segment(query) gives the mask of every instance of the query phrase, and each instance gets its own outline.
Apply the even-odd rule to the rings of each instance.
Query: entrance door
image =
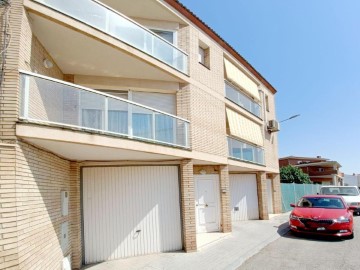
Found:
[[[197,233],[206,232],[210,232],[219,231],[219,224],[220,226],[219,217],[219,175],[195,175],[196,206]]]

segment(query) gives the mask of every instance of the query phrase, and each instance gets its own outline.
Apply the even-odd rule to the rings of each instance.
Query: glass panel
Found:
[[[261,106],[232,86],[227,83],[225,83],[225,90],[226,96],[227,98],[248,111],[253,114],[260,118],[261,118]]]
[[[123,134],[128,134],[128,105],[127,103],[120,100],[115,99],[111,98],[108,98],[108,131]]]
[[[264,150],[261,148],[248,144],[232,138],[228,137],[229,156],[233,158],[250,162],[264,165]]]
[[[183,147],[189,147],[189,123],[173,116],[155,110],[130,103],[126,100],[117,99],[116,97],[105,96],[99,92],[83,89],[56,81],[50,78],[41,78],[34,75],[29,75],[21,74],[20,79],[20,84],[21,90],[20,105],[21,117],[26,119],[32,121],[63,125],[75,127],[107,131],[132,138],[133,137]]]
[[[155,119],[156,119],[155,126],[155,132],[156,140],[171,143],[174,141],[174,130],[175,132],[174,123],[174,122],[171,116],[165,115],[156,114]]]
[[[87,24],[104,32],[144,52],[153,56],[180,71],[187,74],[187,55],[177,48],[166,42],[151,32],[128,19],[124,16],[119,14],[92,0],[34,0],[37,2],[41,3],[67,15]],[[160,35],[164,35],[164,38],[172,42],[174,37],[170,38],[170,34],[165,31],[161,31]]]
[[[132,108],[133,113],[132,114],[132,120],[133,136],[138,137],[150,139],[152,139],[152,111],[149,110],[135,105],[129,105],[133,107]]]

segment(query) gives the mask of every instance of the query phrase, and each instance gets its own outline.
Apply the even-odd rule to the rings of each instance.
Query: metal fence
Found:
[[[315,184],[297,184],[291,183],[287,184],[283,183],[281,184],[282,200],[282,211],[285,212],[291,211],[292,209],[290,206],[291,203],[296,203],[301,197],[305,195],[316,194],[319,192],[321,185]]]

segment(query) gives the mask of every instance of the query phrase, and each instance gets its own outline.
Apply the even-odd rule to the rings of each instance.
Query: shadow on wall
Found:
[[[46,267],[50,268],[60,264],[63,257],[69,254],[71,250],[69,245],[61,249],[61,225],[65,222],[69,222],[68,227],[70,231],[70,215],[62,216],[61,207],[61,191],[69,191],[70,187],[70,162],[62,159],[52,154],[36,148],[21,141],[18,153],[18,158],[16,170],[17,175],[21,177],[21,189],[23,192],[19,198],[21,201],[21,208],[18,212],[19,217],[23,216],[25,218],[20,221],[24,229],[20,231],[19,236],[22,240],[19,252],[19,263],[21,269],[21,265],[38,265],[38,267]],[[70,236],[68,232],[68,238],[70,244]]]

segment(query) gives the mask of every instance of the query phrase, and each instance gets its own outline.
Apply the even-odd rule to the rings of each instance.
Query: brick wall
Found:
[[[195,192],[193,172],[193,164],[192,160],[182,160],[180,166],[180,172],[181,176],[180,180],[181,198],[181,208],[182,224],[183,236],[184,250],[187,252],[197,251],[196,234],[196,230],[195,207]]]
[[[17,148],[17,162],[16,166],[17,186],[17,199],[19,203],[17,210],[18,244],[19,269],[54,269],[59,267],[64,256],[67,256],[71,251],[71,236],[70,239],[70,247],[63,252],[60,245],[60,227],[62,223],[68,221],[71,227],[70,215],[62,216],[61,209],[61,191],[66,191],[70,192],[70,162],[60,158],[52,154],[36,148],[26,143],[20,142]],[[73,202],[72,207],[76,206]]]
[[[226,126],[225,115],[225,106],[224,102],[209,94],[200,88],[192,85],[190,86],[191,102],[191,128],[192,146],[193,150],[221,156],[227,156]]]
[[[16,156],[15,145],[5,144],[0,144],[0,221],[0,269],[16,269],[18,262],[18,247],[17,243],[18,239],[17,232],[17,211],[16,209],[18,204],[16,200],[16,162],[15,164]]]
[[[271,177],[272,182],[273,198],[273,206],[274,214],[277,214],[282,213],[282,202],[281,197],[282,199],[281,191],[280,174],[273,174]]]
[[[267,186],[267,182],[266,173],[264,172],[259,172],[256,174],[257,182],[257,188],[259,207],[259,215],[260,219],[264,220],[268,220],[269,218],[268,209]]]
[[[70,162],[70,177],[69,192],[70,196],[69,201],[69,208],[70,222],[69,226],[71,243],[71,260],[73,269],[80,269],[82,262],[82,243],[81,230],[82,232],[81,223],[81,210],[80,212],[81,207],[80,198],[81,194],[80,179],[80,167],[78,162]]]
[[[230,201],[231,200],[230,195],[230,183],[228,166],[220,166],[220,190],[221,212],[221,217],[222,231],[225,233],[231,232],[232,230],[231,212]]]

